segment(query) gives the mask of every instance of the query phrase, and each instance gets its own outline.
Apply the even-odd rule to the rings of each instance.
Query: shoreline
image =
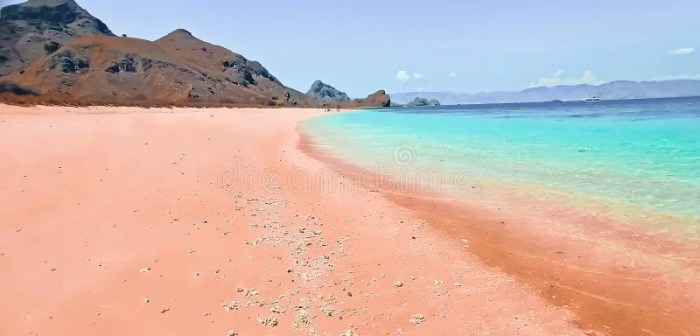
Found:
[[[669,334],[690,335],[700,332],[700,327],[689,326],[687,322],[698,318],[698,300],[700,296],[700,286],[691,283],[697,277],[698,265],[691,260],[676,262],[658,254],[661,250],[666,257],[674,257],[674,248],[692,256],[698,253],[687,244],[654,247],[658,243],[674,243],[661,237],[628,235],[630,231],[623,237],[592,235],[596,227],[605,228],[606,222],[578,215],[584,222],[574,228],[579,233],[574,237],[562,232],[555,233],[514,213],[487,210],[482,205],[454,199],[446,195],[427,192],[406,185],[389,176],[383,176],[337,158],[316,146],[311,135],[303,134],[300,147],[305,153],[331,166],[340,173],[380,193],[393,203],[411,210],[419,217],[454,241],[469,240],[469,252],[477,256],[485,265],[499,269],[530,285],[551,304],[573,310],[579,316],[576,325],[583,330],[592,330],[611,335]],[[640,237],[648,237],[642,242],[634,241]],[[610,245],[603,249],[596,245]],[[612,257],[609,252],[617,253]]]
[[[575,318],[569,310],[550,305],[526,285],[464,253],[464,245],[447,238],[410,211],[332,171],[329,167],[299,151],[298,122],[323,113],[317,110],[278,109],[178,109],[178,113],[130,108],[99,107],[90,110],[60,107],[17,108],[4,106],[0,118],[0,154],[10,159],[0,162],[0,217],[5,219],[0,225],[0,296],[12,303],[0,310],[0,324],[9,335],[40,334],[64,335],[185,334],[219,335],[284,334],[349,335],[402,334],[582,335],[570,322]],[[307,184],[309,177],[329,182],[323,185]]]

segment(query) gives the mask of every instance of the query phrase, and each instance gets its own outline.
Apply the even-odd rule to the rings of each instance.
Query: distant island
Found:
[[[406,106],[411,107],[434,106],[441,106],[440,102],[436,99],[431,99],[419,97],[416,97],[414,100],[406,104]]]
[[[616,81],[596,86],[590,85],[566,85],[551,87],[537,87],[515,92],[504,91],[500,92],[466,93],[440,92],[421,92],[395,93],[391,94],[392,100],[398,104],[406,104],[418,97],[430,99],[438,99],[441,103],[449,105],[468,104],[513,103],[571,101],[580,101],[590,97],[597,97],[601,100],[617,100],[663,98],[700,96],[700,80],[671,80],[667,81]]]

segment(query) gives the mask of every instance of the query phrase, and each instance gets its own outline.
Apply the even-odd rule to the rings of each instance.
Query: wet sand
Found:
[[[0,317],[3,335],[146,335],[280,335],[303,334],[330,335],[582,335],[573,322],[578,318],[568,308],[547,303],[536,286],[483,263],[472,251],[475,247],[452,238],[414,211],[403,208],[375,190],[369,190],[299,150],[298,123],[321,112],[301,109],[171,109],[38,107],[28,108],[0,106],[0,295],[3,299]]]

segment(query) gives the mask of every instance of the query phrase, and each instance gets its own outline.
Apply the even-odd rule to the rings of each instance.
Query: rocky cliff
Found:
[[[317,79],[306,94],[324,103],[335,102],[346,102],[351,100],[349,96],[344,92],[338,90],[332,86],[325,83]]]

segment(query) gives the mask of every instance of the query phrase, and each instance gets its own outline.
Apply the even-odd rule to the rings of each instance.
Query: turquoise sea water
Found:
[[[700,98],[685,98],[589,103],[554,103],[482,105],[384,109],[325,115],[308,121],[304,126],[322,148],[340,158],[368,168],[378,166],[399,168],[404,167],[437,169],[441,171],[467,173],[472,181],[487,181],[511,185],[526,185],[549,195],[569,195],[598,202],[622,205],[629,209],[665,216],[682,218],[685,223],[700,225]],[[484,192],[489,192],[490,182],[483,182]]]

